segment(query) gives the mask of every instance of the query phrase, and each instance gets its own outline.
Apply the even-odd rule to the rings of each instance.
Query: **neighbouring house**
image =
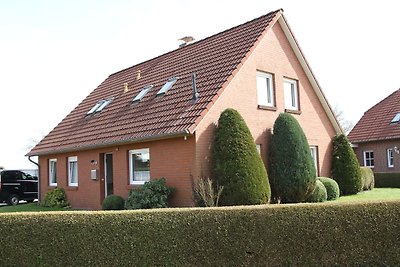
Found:
[[[399,154],[400,146],[400,88],[364,113],[362,117],[349,134],[347,139],[352,143],[354,150],[361,165],[372,168],[374,172],[400,172],[400,158]]]
[[[302,126],[307,136],[319,175],[329,176],[331,165],[331,138],[342,131],[330,107],[301,51],[281,9],[199,41],[183,46],[178,49],[110,75],[36,146],[27,155],[39,155],[41,197],[51,188],[64,187],[71,205],[76,208],[99,209],[106,195],[115,194],[127,197],[131,189],[151,179],[165,177],[168,185],[175,187],[172,206],[193,206],[193,186],[198,178],[210,176],[210,158],[214,129],[221,112],[229,107],[239,111],[249,127],[265,164],[268,162],[268,148],[271,129],[279,113],[286,112],[293,114]]]

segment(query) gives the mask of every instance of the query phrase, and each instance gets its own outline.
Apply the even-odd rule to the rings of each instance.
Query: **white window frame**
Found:
[[[390,168],[394,167],[394,157],[393,150],[394,149],[391,148],[387,149],[387,166]]]
[[[284,95],[285,109],[292,110],[299,110],[299,100],[298,85],[297,81],[292,79],[286,78],[284,78],[284,86],[283,84]]]
[[[256,147],[258,154],[262,155],[261,154],[261,144],[256,144]]]
[[[311,146],[310,147],[310,152],[313,159],[314,164],[316,172],[317,177],[319,173],[318,162],[318,146],[313,146],[315,145]]]
[[[173,77],[169,79],[164,85],[157,93],[157,95],[161,95],[166,93],[167,91],[171,89],[174,84],[176,83],[178,78],[177,77]]]
[[[367,167],[374,168],[374,164],[371,163],[372,160],[373,162],[374,163],[374,154],[373,157],[370,157],[370,154],[375,152],[372,150],[366,150],[368,151],[363,151],[364,166]],[[367,154],[369,154],[369,156],[367,159]],[[369,163],[369,164],[366,163],[370,162]]]
[[[150,153],[149,148],[143,148],[145,149],[140,149],[130,150],[129,153],[129,176],[130,184],[133,185],[143,185],[145,182],[150,181],[150,169],[146,172],[148,173],[143,173],[144,176],[146,176],[148,177],[144,180],[136,180],[135,177],[139,173],[134,171],[133,162],[132,156],[135,154],[148,154],[149,159],[150,161]]]
[[[71,156],[73,157],[68,157],[68,186],[78,186],[78,176],[79,178],[78,171],[78,157],[76,156]],[[76,177],[76,182],[74,182],[72,181],[74,173],[75,173]],[[76,167],[76,172],[73,171],[72,168],[75,165]],[[76,164],[74,164],[75,162]]]
[[[256,77],[257,93],[258,105],[260,106],[275,107],[275,96],[274,91],[273,75],[269,73],[258,71],[257,70]]]
[[[57,159],[53,158],[54,159],[49,159],[49,166],[48,164],[49,170],[49,186],[57,186]]]

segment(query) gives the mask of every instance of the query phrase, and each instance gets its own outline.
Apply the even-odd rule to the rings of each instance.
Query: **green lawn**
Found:
[[[67,208],[51,208],[39,206],[38,203],[21,203],[15,206],[0,206],[0,213],[13,212],[32,212],[51,211],[60,211],[71,210]]]
[[[377,200],[400,200],[400,188],[374,188],[373,190],[361,192],[355,195],[345,196],[340,197],[337,201],[342,202],[364,201]]]

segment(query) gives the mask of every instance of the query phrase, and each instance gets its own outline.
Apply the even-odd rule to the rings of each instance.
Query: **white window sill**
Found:
[[[131,181],[131,183],[129,184],[134,185],[141,185],[146,184],[144,183],[148,181]]]
[[[57,187],[57,183],[50,183],[49,186],[52,187]]]

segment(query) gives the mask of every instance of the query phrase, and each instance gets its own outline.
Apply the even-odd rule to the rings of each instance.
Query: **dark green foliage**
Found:
[[[322,182],[318,180],[316,180],[316,182],[314,190],[307,198],[305,202],[309,202],[313,203],[318,202],[325,202],[327,199],[327,190]]]
[[[327,193],[327,200],[329,201],[338,199],[340,195],[340,190],[339,186],[336,181],[330,178],[326,177],[318,177],[317,179],[323,183],[326,189]]]
[[[284,203],[292,203],[303,202],[314,189],[316,180],[316,171],[310,151],[309,144],[301,127],[297,121],[292,115],[285,113],[281,113],[275,122],[271,141],[270,160],[270,176],[271,186],[274,197],[279,198]]]
[[[220,116],[215,134],[215,138],[213,146],[213,176],[218,186],[224,186],[219,201],[220,206],[229,205],[250,205],[268,203],[270,199],[270,188],[266,170],[262,160],[257,150],[251,134],[245,122],[239,113],[233,109],[226,109]]]
[[[164,208],[168,206],[168,198],[173,191],[173,188],[166,186],[165,178],[162,178],[153,180],[147,182],[143,185],[131,190],[129,195],[124,206],[128,209],[143,209],[160,208]]]
[[[123,210],[125,207],[125,200],[121,196],[115,195],[109,195],[103,200],[102,207],[103,210]]]
[[[381,172],[379,173],[374,173],[375,187],[382,188],[400,188],[400,173],[385,173]]]
[[[371,168],[367,167],[360,167],[362,180],[362,189],[365,190],[372,190],[374,187],[375,182],[374,181],[374,174]]]
[[[325,202],[320,204],[280,205],[212,208],[89,212],[85,211],[41,213],[18,213],[0,214],[1,248],[0,252],[1,266],[400,266],[399,228],[400,201],[388,202],[340,203]],[[66,263],[66,255],[74,255],[69,257]]]
[[[67,196],[64,189],[62,188],[56,188],[51,190],[46,193],[44,199],[40,204],[45,207],[60,207],[58,208],[66,207],[70,206],[70,205],[67,199]]]
[[[355,154],[346,136],[342,134],[333,138],[332,172],[332,178],[339,184],[340,190],[341,195],[349,195],[356,194],[362,190],[362,183],[361,172],[360,167]]]

